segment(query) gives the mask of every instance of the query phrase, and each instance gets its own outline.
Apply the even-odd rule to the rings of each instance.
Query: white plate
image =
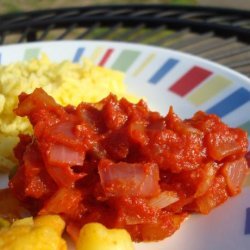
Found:
[[[8,64],[12,62],[21,61],[37,57],[44,51],[53,61],[60,61],[67,59],[78,62],[82,56],[90,58],[97,64],[120,70],[126,73],[126,81],[129,90],[141,96],[145,96],[151,108],[160,111],[163,115],[167,112],[169,105],[173,105],[176,112],[183,118],[190,117],[195,111],[200,110],[218,114],[228,124],[234,127],[238,126],[244,128],[250,133],[250,93],[250,79],[238,73],[219,65],[197,57],[171,50],[149,46],[115,42],[97,41],[64,41],[60,42],[42,42],[18,45],[0,46],[0,64]],[[250,250],[250,181],[248,180],[241,194],[231,199],[211,212],[208,216],[192,216],[182,224],[181,228],[172,236],[160,242],[136,244],[136,249],[151,250],[236,250]],[[7,185],[0,175],[0,186]]]

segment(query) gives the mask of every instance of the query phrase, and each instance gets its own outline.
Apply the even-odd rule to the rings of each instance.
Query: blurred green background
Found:
[[[250,0],[135,0],[118,0],[114,1],[110,0],[0,0],[0,14],[6,13],[24,11],[38,10],[42,9],[53,8],[70,7],[91,5],[110,4],[124,4],[128,3],[129,4],[142,3],[146,4],[149,3],[164,3],[177,4],[200,5],[214,6],[225,7],[246,9],[250,10]]]
[[[73,1],[65,0],[11,0],[0,0],[0,9],[1,13],[12,12],[28,10],[40,9],[51,8],[78,6],[95,5],[115,3],[115,4],[128,3],[132,4],[133,3],[164,3],[185,4],[196,4],[196,0],[140,0],[136,1],[132,0],[124,0],[126,1],[119,0],[113,1],[109,0],[71,0]]]

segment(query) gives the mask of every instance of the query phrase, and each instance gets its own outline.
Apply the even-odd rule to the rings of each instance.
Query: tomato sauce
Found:
[[[20,135],[20,142],[15,149],[15,154],[19,161],[19,166],[16,173],[8,184],[14,195],[35,215],[48,214],[60,214],[67,222],[67,230],[75,239],[80,227],[89,222],[100,222],[110,228],[116,227],[128,229],[134,241],[156,241],[171,235],[179,228],[182,221],[191,213],[199,213],[206,214],[229,198],[240,193],[243,182],[248,172],[247,162],[245,156],[247,149],[247,133],[238,128],[230,128],[215,115],[198,111],[192,118],[183,120],[176,115],[171,107],[167,115],[162,117],[158,112],[150,111],[144,101],[133,104],[124,99],[118,100],[113,94],[95,104],[82,103],[76,107],[71,106],[63,107],[59,105],[41,89],[36,89],[32,94],[21,94],[18,107],[15,111],[17,115],[28,117],[34,128],[34,136]]]

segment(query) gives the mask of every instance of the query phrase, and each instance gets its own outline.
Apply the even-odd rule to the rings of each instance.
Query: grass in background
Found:
[[[67,0],[39,0],[41,1],[35,0],[1,0],[0,3],[0,14],[15,12],[36,10],[52,8],[71,7],[91,5],[110,4],[114,4],[109,0],[84,0],[86,1],[80,0],[69,1]],[[115,3],[118,4],[127,3],[132,4],[136,2],[137,3],[142,3],[147,4],[151,3],[154,4],[158,3],[167,4],[196,4],[198,0],[136,0],[138,1],[130,0],[116,0]]]

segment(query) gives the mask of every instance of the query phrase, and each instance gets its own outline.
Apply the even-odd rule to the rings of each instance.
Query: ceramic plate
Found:
[[[0,47],[0,64],[7,64],[17,61],[23,61],[40,56],[43,51],[54,61],[60,61],[67,59],[77,63],[84,57],[90,58],[95,64],[122,71],[126,74],[126,82],[129,91],[146,98],[150,108],[165,114],[171,104],[173,105],[175,112],[183,118],[191,117],[196,110],[202,110],[219,115],[226,123],[233,127],[240,127],[250,132],[250,93],[250,79],[238,73],[219,65],[197,57],[171,50],[156,47],[124,43],[100,41],[63,41],[61,42],[46,42],[4,46]],[[241,194],[229,200],[224,204],[215,209],[208,216],[190,216],[182,225],[180,229],[172,236],[160,242],[136,244],[136,250],[212,250],[246,250],[250,249],[250,180],[248,180]],[[2,176],[0,182],[1,186],[7,185]]]

